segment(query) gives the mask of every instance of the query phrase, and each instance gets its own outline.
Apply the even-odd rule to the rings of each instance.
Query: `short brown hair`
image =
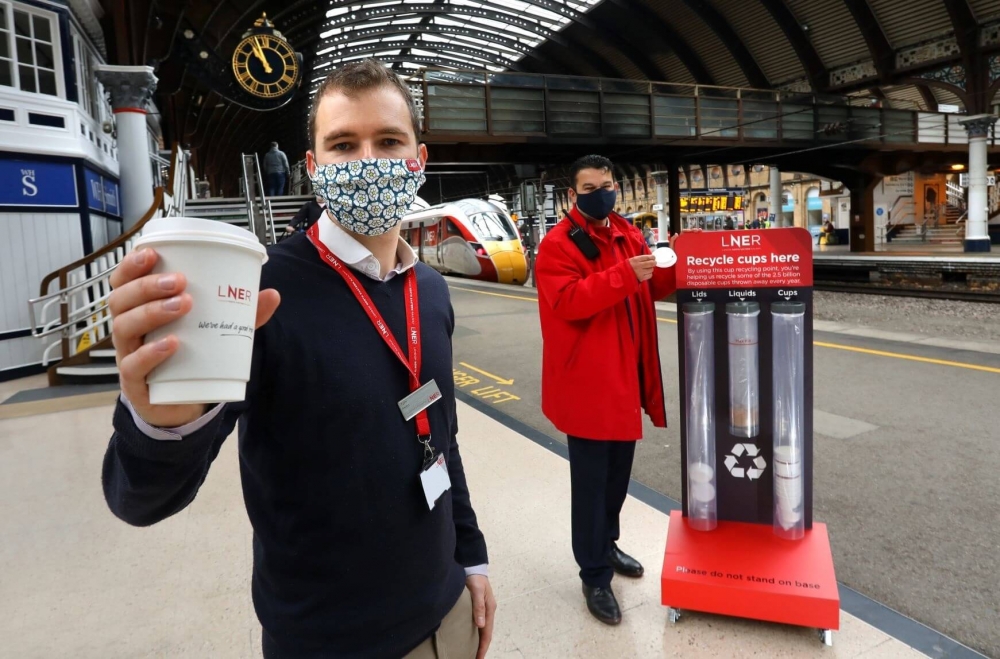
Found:
[[[418,142],[420,138],[420,119],[413,99],[409,89],[401,78],[373,57],[362,60],[349,63],[330,72],[320,85],[312,100],[308,121],[309,143],[314,149],[316,134],[316,118],[319,105],[323,97],[330,92],[339,91],[350,98],[359,92],[387,86],[397,90],[403,97],[408,107],[415,136]]]

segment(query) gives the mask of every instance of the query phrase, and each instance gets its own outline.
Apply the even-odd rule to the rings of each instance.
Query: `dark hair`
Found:
[[[613,172],[613,164],[609,158],[600,155],[592,154],[578,158],[571,166],[570,175],[571,187],[576,191],[577,179],[578,174],[581,170],[588,169],[595,169],[603,171]]]
[[[276,141],[272,141],[269,145],[273,148],[277,148],[278,147],[278,143]]]
[[[420,121],[416,106],[408,87],[401,78],[373,57],[349,63],[330,72],[320,85],[312,100],[308,121],[309,139],[310,146],[315,147],[317,110],[322,99],[328,93],[337,91],[351,98],[359,92],[375,89],[385,86],[391,87],[400,93],[405,101],[409,110],[415,137],[419,142],[420,134]]]

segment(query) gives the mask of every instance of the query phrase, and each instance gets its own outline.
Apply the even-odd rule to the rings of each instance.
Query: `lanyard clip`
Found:
[[[431,445],[431,434],[417,436],[418,441],[424,446],[424,468],[425,470],[433,464],[435,457],[435,453]]]

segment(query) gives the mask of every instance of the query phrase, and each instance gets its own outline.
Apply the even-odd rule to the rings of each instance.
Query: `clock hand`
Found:
[[[256,38],[250,42],[257,57],[262,63],[264,67],[266,73],[272,73],[272,69],[267,60],[262,48]]]

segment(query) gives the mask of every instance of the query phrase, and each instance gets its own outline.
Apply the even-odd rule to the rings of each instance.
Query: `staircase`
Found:
[[[931,245],[961,247],[963,243],[961,232],[956,233],[956,227],[953,223],[940,226],[927,226],[926,238],[920,234],[920,226],[912,224],[908,224],[900,227],[898,231],[893,237],[891,242],[893,246],[904,245],[924,246]]]
[[[189,217],[222,221],[251,231],[246,199],[240,198],[208,198],[206,199],[190,199],[186,201],[185,215]],[[279,240],[285,232],[285,228],[302,205],[315,198],[311,195],[291,196],[268,197],[265,202],[269,210],[269,221],[273,224],[275,234]],[[270,238],[268,233],[268,243]]]

